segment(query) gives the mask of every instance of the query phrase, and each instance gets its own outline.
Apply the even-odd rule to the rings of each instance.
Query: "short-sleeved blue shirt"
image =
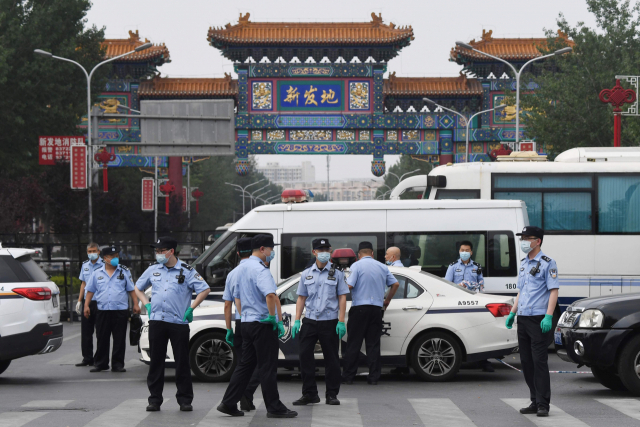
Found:
[[[238,312],[237,306],[235,306],[235,297],[239,298],[239,294],[237,289],[242,278],[246,274],[246,268],[250,258],[246,258],[239,261],[241,262],[229,273],[228,273],[223,294],[223,301],[230,301],[234,303],[233,306],[235,307],[236,319],[240,319],[241,315]]]
[[[270,294],[276,294],[277,287],[269,269],[260,258],[252,255],[245,264],[246,268],[243,273],[239,278],[238,284],[235,288],[234,298],[239,298],[241,302],[241,317],[243,323],[253,322],[257,322],[268,317],[269,313],[266,301],[266,296]]]
[[[450,264],[445,275],[444,279],[459,285],[463,283],[464,287],[472,291],[478,292],[484,290],[484,282],[481,265],[470,259],[466,265],[460,258],[457,261]]]
[[[152,264],[141,276],[136,283],[136,287],[142,291],[152,285],[151,306],[150,320],[155,320],[178,324],[188,324],[183,319],[186,311],[191,305],[193,291],[198,294],[210,288],[204,280],[192,267],[178,259],[175,265],[170,268],[163,264]],[[180,273],[184,276],[184,283],[179,283]]]
[[[551,289],[559,289],[557,266],[555,260],[547,257],[540,251],[531,261],[528,256],[521,261],[517,286],[519,291],[517,315],[528,316],[545,315],[547,312]],[[535,267],[540,261],[539,271],[533,276],[530,271]]]
[[[128,268],[122,265],[118,266],[111,277],[106,271],[106,266],[104,265],[92,273],[86,286],[86,291],[94,293],[94,296],[97,301],[97,306],[99,310],[125,310],[129,308],[128,299],[128,293],[134,290],[134,286],[131,274]]]
[[[368,256],[362,258],[353,264],[350,269],[351,273],[346,280],[347,284],[352,287],[351,291],[352,297],[352,306],[369,305],[383,306],[386,288],[398,282],[397,280],[385,265],[375,260],[372,257]]]
[[[335,270],[332,278],[329,274],[332,264],[330,261],[321,271],[315,262],[309,269],[303,270],[297,292],[297,295],[307,297],[305,302],[306,312],[305,316],[310,319],[322,321],[327,320],[333,320],[338,318],[339,308],[338,296],[348,294],[350,290],[345,282],[343,272],[339,270]]]
[[[103,259],[99,257],[94,264],[91,260],[86,260],[81,266],[79,277],[80,280],[85,282],[84,296],[86,300],[87,291],[86,286],[92,273],[104,265]],[[97,301],[94,294],[93,300]]]
[[[404,264],[399,260],[394,261],[391,265],[391,266],[398,267],[404,267]]]

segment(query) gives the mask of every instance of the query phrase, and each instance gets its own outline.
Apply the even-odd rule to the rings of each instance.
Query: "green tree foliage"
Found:
[[[575,42],[574,53],[551,58],[535,68],[540,74],[532,78],[541,86],[532,94],[524,96],[522,106],[526,109],[530,108],[531,112],[523,117],[527,135],[546,145],[552,156],[573,147],[586,146],[613,146],[613,115],[611,105],[602,103],[598,96],[601,90],[614,87],[616,75],[638,75],[640,64],[640,4],[616,0],[586,0],[588,9],[596,18],[597,28],[588,28],[581,21],[572,27],[561,13],[557,21],[560,30]],[[622,146],[638,145],[640,138],[640,118],[626,116],[623,121]],[[565,46],[565,40],[548,31],[548,48],[541,51],[548,53]]]
[[[430,163],[412,158],[410,155],[402,155],[397,163],[388,168],[389,173],[384,176],[384,182],[385,186],[381,187],[376,194],[376,198],[384,195],[384,199],[388,199],[390,194],[389,191],[397,186],[399,182],[398,178],[407,173],[418,169],[418,171],[404,177],[404,179],[412,176],[423,175],[427,175],[432,168]],[[405,195],[403,198],[412,197],[409,195]]]

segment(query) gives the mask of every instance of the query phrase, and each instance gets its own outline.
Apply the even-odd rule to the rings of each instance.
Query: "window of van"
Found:
[[[480,190],[456,190],[438,189],[436,193],[435,199],[438,200],[464,199],[480,199]]]

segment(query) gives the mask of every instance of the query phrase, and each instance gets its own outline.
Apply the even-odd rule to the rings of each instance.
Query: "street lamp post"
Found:
[[[497,110],[505,108],[507,106],[504,104],[490,109],[484,110],[474,114],[467,119],[465,116],[458,112],[440,105],[428,98],[423,98],[424,101],[443,109],[453,113],[465,119],[466,123],[466,130],[465,134],[466,138],[465,153],[465,162],[469,162],[469,133],[470,125],[473,119],[478,115]]]
[[[132,51],[111,58],[99,63],[88,73],[82,65],[75,61],[65,58],[56,56],[49,52],[39,49],[35,49],[33,53],[46,57],[72,63],[81,68],[85,75],[87,82],[87,135],[88,161],[87,165],[88,179],[88,206],[89,212],[88,225],[90,237],[92,234],[92,196],[91,192],[92,184],[92,169],[93,155],[92,151],[91,106],[91,79],[94,73],[100,66],[128,55],[134,53],[147,49],[153,45],[149,42],[137,47]]]
[[[528,65],[536,61],[555,56],[561,55],[572,51],[572,47],[566,47],[558,50],[550,54],[531,59],[522,66],[519,71],[510,63],[503,59],[479,50],[467,43],[456,41],[456,45],[473,51],[494,59],[506,64],[513,70],[516,78],[516,130],[515,139],[516,145],[519,141],[520,105],[520,78],[523,71]]]
[[[242,192],[243,206],[243,217],[245,214],[245,196],[246,190],[247,188],[265,180],[266,178],[260,180],[247,185],[248,186],[243,187],[239,185],[226,182],[224,184],[239,188]]]
[[[273,204],[277,198],[281,198],[281,195],[279,194],[274,196],[273,196],[267,199],[267,203]]]

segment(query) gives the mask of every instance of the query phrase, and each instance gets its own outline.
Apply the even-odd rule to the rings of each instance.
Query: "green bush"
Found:
[[[71,286],[70,294],[74,294],[79,293],[80,288],[81,284],[81,280],[76,277],[67,277],[67,284]],[[64,276],[60,275],[58,276],[53,276],[49,279],[54,282],[58,287],[60,289],[61,295],[65,295]]]

